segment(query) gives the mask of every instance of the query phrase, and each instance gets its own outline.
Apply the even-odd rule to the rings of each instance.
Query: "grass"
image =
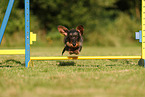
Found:
[[[49,61],[34,61],[34,67],[24,68],[24,55],[15,56],[0,56],[0,97],[136,97],[140,97],[145,96],[144,92],[145,86],[145,69],[137,64],[138,60],[83,60]],[[106,47],[84,47],[80,55],[141,55],[141,47],[124,47],[118,48]],[[33,48],[32,46],[31,52],[31,56],[60,56],[63,47],[56,47],[48,48],[50,47],[42,48]],[[67,53],[64,54],[67,55]]]

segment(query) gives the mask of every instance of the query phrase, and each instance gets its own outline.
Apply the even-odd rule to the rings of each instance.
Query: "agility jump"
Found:
[[[142,66],[143,64],[145,68],[145,0],[142,0],[142,19],[141,17],[142,23],[142,30],[140,32],[136,32],[136,39],[140,39],[139,40],[142,44],[142,51],[141,56],[58,56],[60,57],[55,56],[51,57],[52,56],[48,57],[30,57],[30,44],[32,44],[32,41],[36,41],[36,34],[33,34],[33,32],[30,32],[30,0],[25,0],[25,49],[6,49],[0,50],[0,55],[25,55],[25,67],[29,67],[30,62],[34,60],[70,60],[74,59],[83,60],[102,59],[141,59],[142,63]],[[1,44],[2,40],[6,27],[11,11],[15,0],[9,0],[8,6],[0,29],[0,42]]]

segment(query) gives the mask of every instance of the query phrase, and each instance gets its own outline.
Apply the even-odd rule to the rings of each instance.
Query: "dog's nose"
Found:
[[[73,43],[73,46],[76,46],[76,43]]]

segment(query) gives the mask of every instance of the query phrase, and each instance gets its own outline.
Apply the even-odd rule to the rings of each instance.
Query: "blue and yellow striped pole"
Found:
[[[25,0],[25,67],[29,67],[30,57],[30,0]]]

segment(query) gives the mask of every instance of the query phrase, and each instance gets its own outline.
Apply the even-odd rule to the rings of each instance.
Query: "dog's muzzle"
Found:
[[[75,37],[71,39],[74,40],[72,42],[73,46],[76,46],[76,41]]]
[[[76,47],[76,41],[75,41],[72,43],[74,47],[75,45]]]

